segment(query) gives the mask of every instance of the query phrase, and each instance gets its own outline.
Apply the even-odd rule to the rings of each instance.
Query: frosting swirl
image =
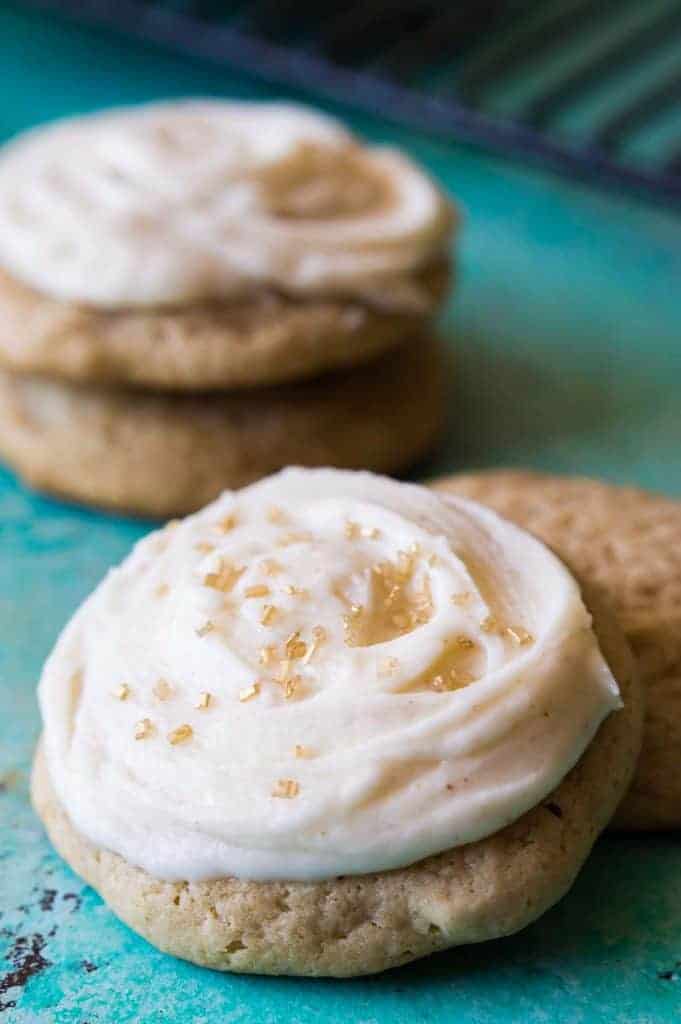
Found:
[[[0,157],[0,264],[18,279],[53,297],[109,308],[174,304],[239,296],[262,284],[300,295],[342,293],[391,307],[418,308],[427,301],[412,275],[442,256],[452,228],[452,208],[436,187],[408,158],[393,150],[363,148],[337,121],[300,106],[198,100],[154,104],[63,121],[28,133],[4,148]]]
[[[60,800],[80,833],[161,878],[197,880],[214,877],[314,879],[393,868],[494,833],[543,799],[575,764],[606,715],[620,704],[617,685],[602,657],[575,580],[540,542],[479,505],[364,473],[288,470],[239,492],[229,492],[198,514],[143,539],[121,566],[111,572],[66,627],[45,667],[39,690],[48,767]]]

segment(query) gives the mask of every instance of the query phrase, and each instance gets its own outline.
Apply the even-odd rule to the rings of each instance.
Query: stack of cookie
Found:
[[[423,454],[437,433],[442,416],[440,352],[428,327],[449,285],[448,249],[454,222],[452,207],[426,175],[399,152],[364,148],[335,121],[299,107],[206,101],[154,104],[58,123],[12,142],[0,158],[0,453],[26,480],[40,488],[97,504],[152,515],[172,515],[198,508],[228,487],[239,487],[288,463],[396,471]]]

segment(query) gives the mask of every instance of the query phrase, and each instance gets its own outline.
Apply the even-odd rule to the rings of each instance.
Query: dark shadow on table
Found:
[[[513,971],[519,967],[533,974],[579,974],[583,959],[608,961],[626,959],[630,970],[635,970],[637,959],[646,960],[650,945],[670,950],[667,960],[661,961],[652,978],[667,986],[671,981],[663,975],[681,962],[681,877],[679,857],[669,856],[670,850],[681,855],[681,835],[671,834],[652,837],[609,836],[598,843],[576,883],[566,897],[535,923],[516,935],[493,941],[456,948],[366,980],[368,984],[393,985],[406,992],[442,981],[450,982],[459,975],[471,976],[480,973]]]

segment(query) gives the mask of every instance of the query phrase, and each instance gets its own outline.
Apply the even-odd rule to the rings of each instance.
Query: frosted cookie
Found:
[[[564,478],[511,470],[456,476],[437,483],[447,491],[482,501],[548,543],[582,578],[598,588],[612,606],[636,656],[648,698],[642,752],[634,781],[615,818],[616,826],[629,829],[665,829],[681,827],[681,596],[681,504],[666,497],[629,487],[619,487],[585,478]]]
[[[253,391],[196,395],[160,394],[77,386],[43,378],[0,373],[0,454],[31,484],[40,489],[95,504],[149,515],[168,516],[196,510],[225,489],[242,486],[289,464],[324,465],[395,472],[424,455],[440,433],[444,413],[443,360],[437,340],[421,337],[370,365],[309,382]]]
[[[446,947],[505,935],[531,922],[566,892],[629,782],[639,748],[641,705],[627,645],[614,623],[585,594],[594,622],[570,573],[540,542],[478,505],[364,473],[289,470],[244,490],[226,493],[200,513],[145,538],[75,614],[46,663],[39,689],[44,732],[33,775],[33,800],[57,849],[127,923],[164,951],[220,970],[345,976],[378,971]]]
[[[87,381],[182,389],[227,388],[273,383],[365,361],[413,336],[434,313],[446,292],[448,255],[454,221],[453,208],[432,181],[404,155],[389,148],[365,148],[335,120],[306,108],[290,105],[193,100],[147,105],[62,121],[27,133],[0,150],[0,360],[9,368]]]

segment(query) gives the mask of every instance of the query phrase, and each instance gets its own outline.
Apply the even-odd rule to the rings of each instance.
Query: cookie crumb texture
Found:
[[[207,504],[226,488],[236,489],[290,464],[360,468],[389,473],[403,468],[427,452],[442,427],[444,407],[444,357],[436,338],[413,338],[407,345],[372,364],[305,383],[245,393],[169,395],[80,387],[36,377],[0,373],[0,453],[28,483],[49,492],[98,505],[147,515],[164,516],[187,513]]]
[[[681,502],[634,488],[615,486],[585,478],[564,478],[521,471],[507,470],[457,476],[435,482],[437,488],[480,501],[538,536],[558,553],[579,576],[592,582],[615,611],[636,657],[646,696],[646,717],[641,756],[632,787],[618,810],[614,825],[625,830],[661,830],[681,827],[681,589]]]
[[[0,364],[9,370],[50,375],[75,382],[182,390],[256,387],[309,377],[323,372],[361,365],[398,346],[421,331],[447,295],[450,276],[449,264],[443,261],[415,275],[419,285],[428,300],[423,311],[405,313],[372,308],[362,302],[337,298],[293,299],[273,290],[260,289],[241,301],[195,303],[190,305],[146,310],[98,310],[50,298],[17,281],[0,268]]]
[[[495,835],[395,871],[337,878],[324,882],[251,882],[230,878],[198,883],[171,883],[158,880],[114,854],[93,846],[76,832],[55,797],[40,749],[36,756],[32,784],[33,803],[58,851],[128,925],[164,952],[216,969],[236,972],[343,977],[375,973],[451,946],[486,940],[515,932],[541,915],[568,890],[601,830],[605,827],[630,780],[639,748],[642,708],[629,650],[616,626],[599,609],[594,619],[601,646],[620,684],[625,708],[609,716],[583,757],[550,798]]]

